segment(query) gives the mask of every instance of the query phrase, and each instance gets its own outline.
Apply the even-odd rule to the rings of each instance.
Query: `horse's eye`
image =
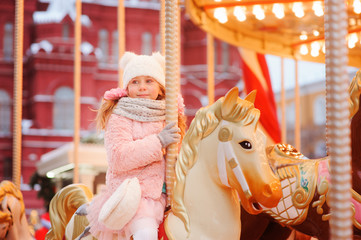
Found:
[[[239,143],[240,144],[242,148],[247,149],[247,150],[252,149],[252,145],[248,140],[247,142],[246,140]]]

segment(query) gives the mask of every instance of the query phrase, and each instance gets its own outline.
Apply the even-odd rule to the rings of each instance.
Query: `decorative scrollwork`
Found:
[[[308,206],[309,204],[308,199],[308,195],[305,190],[301,187],[298,187],[293,194],[292,201],[295,207],[299,209],[302,209]]]
[[[304,155],[302,154],[295,148],[291,145],[289,144],[278,144],[276,145],[280,152],[282,153],[287,156],[288,156],[300,159],[304,157]]]
[[[319,200],[315,201],[312,203],[312,207],[316,207],[316,212],[320,215],[322,215],[324,211],[323,210],[323,206],[326,201],[329,188],[329,184],[327,179],[322,179],[318,185],[317,188],[318,194],[320,195]],[[330,216],[330,214],[325,214],[322,216],[322,220],[325,221],[329,220]]]

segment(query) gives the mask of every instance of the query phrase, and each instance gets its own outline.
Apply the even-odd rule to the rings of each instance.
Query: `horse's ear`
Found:
[[[253,103],[255,102],[256,94],[257,94],[257,90],[254,90],[252,91],[246,96],[244,100],[246,100]]]
[[[237,87],[233,87],[232,89],[228,91],[224,98],[224,100],[222,104],[222,116],[226,116],[230,112],[234,109],[233,108],[237,102],[237,98],[238,98],[239,91]]]

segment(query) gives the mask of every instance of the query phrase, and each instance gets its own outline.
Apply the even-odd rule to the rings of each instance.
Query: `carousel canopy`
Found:
[[[324,63],[325,59],[324,22],[324,1],[300,0],[186,0],[185,3],[187,12],[194,23],[207,32],[220,39],[233,45],[251,49],[266,54],[270,54],[307,61],[311,61]],[[361,44],[360,40],[361,24],[361,0],[347,0],[348,12],[348,32],[347,39],[349,51],[349,66],[361,67]]]

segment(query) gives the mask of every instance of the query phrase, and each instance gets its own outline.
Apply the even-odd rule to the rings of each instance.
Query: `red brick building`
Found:
[[[75,4],[73,0],[26,0],[25,4],[24,25],[24,67],[23,90],[22,143],[22,189],[27,209],[42,209],[42,202],[36,198],[36,192],[31,190],[28,185],[30,177],[36,170],[36,164],[43,154],[58,148],[73,140],[73,68]],[[117,26],[117,0],[82,0],[82,24],[81,103],[81,138],[94,133],[95,127],[93,121],[95,113],[89,109],[96,109],[104,92],[108,89],[117,86],[118,39]],[[0,180],[12,179],[12,132],[13,106],[14,32],[15,0],[2,0],[0,7],[0,148]],[[208,103],[207,95],[206,34],[192,24],[182,10],[181,45],[181,90],[185,100],[186,114],[191,118],[200,107]],[[160,5],[157,0],[125,0],[126,14],[126,50],[144,54],[159,50],[159,13]],[[236,48],[217,40],[215,41],[216,71],[215,76],[216,86],[215,93],[217,98],[225,94],[231,87],[241,84],[240,58]]]

